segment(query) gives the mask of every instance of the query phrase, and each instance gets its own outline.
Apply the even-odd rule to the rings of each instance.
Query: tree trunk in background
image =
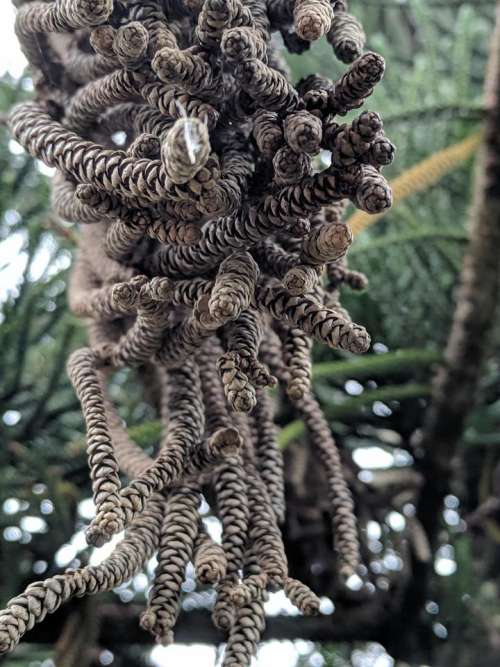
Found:
[[[490,336],[495,320],[500,280],[500,263],[498,251],[500,244],[500,3],[497,2],[496,25],[492,40],[486,83],[486,116],[484,145],[479,157],[471,216],[470,243],[463,264],[455,312],[445,354],[445,362],[435,378],[431,400],[421,435],[416,445],[416,451],[421,453],[420,469],[426,481],[421,494],[417,513],[431,541],[435,543],[440,525],[444,497],[448,494],[453,470],[453,459],[462,436],[467,417],[473,407]],[[415,625],[415,638],[427,661],[434,642],[418,619],[429,592],[425,584],[432,565],[415,562],[413,582],[407,591],[405,608],[401,614],[402,626]],[[408,634],[395,629],[395,654],[413,650],[407,644]],[[400,647],[398,637],[406,645]]]

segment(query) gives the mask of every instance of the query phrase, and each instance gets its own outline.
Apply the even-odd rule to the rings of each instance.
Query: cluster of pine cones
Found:
[[[343,0],[56,0],[52,2],[18,2],[17,35],[33,71],[37,99],[14,108],[8,121],[14,137],[29,153],[55,169],[52,209],[63,220],[79,223],[80,243],[69,288],[70,309],[88,323],[89,347],[73,352],[67,367],[86,421],[88,455],[96,512],[87,532],[88,543],[99,547],[124,530],[125,536],[101,565],[67,572],[31,585],[0,613],[0,653],[12,650],[26,632],[72,597],[109,591],[139,573],[155,553],[159,561],[141,623],[160,643],[172,643],[186,567],[193,562],[199,584],[216,588],[213,622],[228,635],[224,667],[250,665],[265,624],[264,603],[268,592],[282,589],[303,614],[318,613],[320,599],[300,581],[290,578],[280,528],[286,513],[282,453],[277,445],[273,396],[268,389],[279,382],[283,396],[303,420],[328,480],[335,544],[341,576],[347,578],[358,570],[360,555],[353,501],[329,427],[311,391],[311,348],[314,341],[357,354],[369,350],[370,338],[339,304],[339,287],[365,288],[365,276],[349,270],[344,259],[353,236],[341,216],[348,201],[368,213],[379,213],[391,205],[391,191],[380,170],[393,160],[394,150],[376,113],[364,112],[346,125],[340,118],[363,103],[383,76],[384,61],[378,54],[364,51],[364,31]],[[115,368],[136,367],[164,423],[164,435],[154,459],[131,440],[107,389]],[[337,82],[312,74],[292,86],[279,44],[298,54],[324,35],[347,70]],[[199,512],[203,493],[222,525],[221,545],[209,537]],[[319,154],[332,156],[329,168],[320,170]]]

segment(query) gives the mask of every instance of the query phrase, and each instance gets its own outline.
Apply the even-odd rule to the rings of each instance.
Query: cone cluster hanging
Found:
[[[311,349],[313,340],[357,354],[367,351],[371,338],[339,305],[339,285],[364,288],[366,280],[346,267],[345,256],[353,237],[341,217],[347,201],[366,212],[378,214],[391,205],[391,191],[380,170],[392,160],[394,150],[376,113],[365,112],[347,124],[339,118],[362,105],[384,74],[384,60],[376,53],[363,53],[364,31],[342,0],[59,0],[21,3],[16,24],[18,37],[34,71],[37,99],[14,108],[9,121],[13,136],[29,153],[55,169],[52,209],[65,220],[80,223],[81,240],[69,290],[70,309],[89,323],[89,347],[72,353],[67,368],[81,405],[87,429],[88,459],[97,514],[86,532],[89,544],[100,546],[125,529],[125,537],[102,564],[68,572],[31,585],[0,613],[0,653],[11,651],[26,632],[72,597],[108,591],[132,578],[155,553],[159,562],[141,624],[163,643],[173,642],[186,566],[192,561],[199,584],[216,587],[213,622],[228,635],[224,666],[249,665],[265,625],[264,604],[267,592],[281,589],[304,614],[318,613],[319,599],[304,584],[290,578],[280,528],[286,512],[282,455],[277,445],[273,400],[266,389],[280,382],[286,399],[303,419],[328,479],[335,544],[341,576],[355,574],[360,558],[353,502],[329,426],[311,392]],[[107,392],[114,368],[134,367],[157,382],[164,435],[154,459],[132,442]],[[312,74],[293,86],[277,48],[275,33],[280,33],[289,51],[299,53],[324,34],[347,70],[337,82]],[[204,492],[213,500],[211,510],[223,524],[221,545],[208,535],[198,509]],[[316,168],[319,151],[331,152],[331,166],[321,171]]]

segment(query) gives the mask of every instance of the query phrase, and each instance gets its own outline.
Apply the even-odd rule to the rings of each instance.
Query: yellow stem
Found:
[[[474,153],[482,141],[483,134],[480,130],[460,142],[435,153],[404,172],[391,182],[395,205],[416,193],[424,191],[436,184],[446,175],[454,170],[469,159]],[[370,215],[361,211],[357,211],[347,220],[355,236],[384,216],[386,212],[374,215]]]

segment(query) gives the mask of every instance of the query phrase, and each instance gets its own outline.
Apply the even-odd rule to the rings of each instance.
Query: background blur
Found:
[[[480,400],[468,423],[455,468],[452,490],[441,509],[439,543],[432,554],[421,553],[428,547],[415,525],[411,491],[420,485],[418,455],[411,437],[422,423],[434,364],[440,359],[454,308],[454,291],[466,243],[472,169],[482,119],[482,88],[495,0],[351,0],[350,11],[362,20],[368,36],[368,47],[385,55],[387,76],[365,107],[382,113],[387,134],[398,147],[397,159],[387,174],[397,185],[393,211],[364,229],[368,221],[356,215],[353,227],[360,230],[350,253],[350,267],[367,273],[371,285],[362,295],[346,292],[342,297],[354,320],[367,326],[374,342],[372,353],[357,361],[323,348],[316,352],[315,389],[331,421],[332,430],[352,459],[355,483],[387,491],[384,506],[374,507],[361,523],[374,590],[396,597],[399,578],[417,576],[408,571],[408,548],[432,561],[430,595],[421,609],[376,641],[352,632],[349,642],[315,643],[311,637],[267,641],[256,660],[259,667],[374,667],[499,665],[500,648],[500,616],[499,587],[500,526],[493,513],[483,520],[474,519],[478,507],[498,491],[495,467],[500,458],[500,337],[497,333],[480,387]],[[65,567],[102,560],[107,548],[88,552],[82,528],[92,515],[80,410],[64,372],[67,353],[84,341],[84,333],[66,308],[65,285],[78,230],[50,217],[48,169],[27,157],[1,126],[0,139],[0,606],[29,582]],[[139,644],[131,648],[109,645],[99,647],[95,664],[131,667],[142,665],[214,665],[218,656],[210,644],[152,649]],[[31,94],[32,85],[13,35],[13,9],[3,0],[0,10],[0,113]],[[159,429],[138,391],[123,390],[126,373],[118,374],[113,390],[136,439],[145,447],[154,447]],[[314,71],[335,79],[343,70],[326,43],[318,43],[310,52],[288,58],[295,79]],[[45,645],[25,643],[3,663],[9,666],[50,667],[55,654]],[[141,575],[109,596],[129,605],[144,600],[149,580]],[[184,609],[188,611],[209,604],[209,593],[193,593],[194,581],[187,579]],[[281,442],[289,458],[301,436],[301,424],[293,423],[281,431]],[[272,595],[267,609],[271,615],[290,616],[295,610],[279,595]],[[335,617],[335,601],[325,596],[322,611]],[[411,657],[403,657],[398,642],[412,644]],[[354,602],[357,582],[351,582]]]

